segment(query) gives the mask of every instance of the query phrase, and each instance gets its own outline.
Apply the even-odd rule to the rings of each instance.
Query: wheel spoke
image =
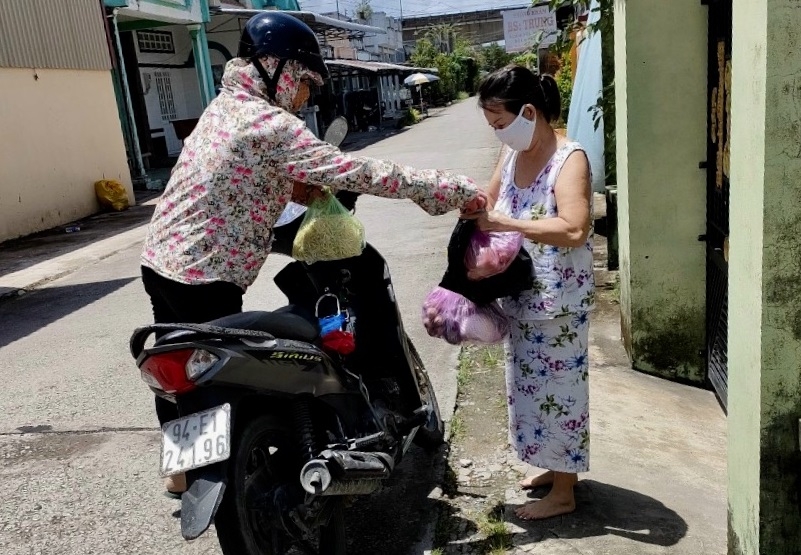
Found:
[[[249,510],[264,511],[269,509],[267,503],[269,493],[273,491],[275,487],[272,478],[272,474],[268,468],[263,468],[256,471],[246,478],[244,486],[244,499],[245,507]]]

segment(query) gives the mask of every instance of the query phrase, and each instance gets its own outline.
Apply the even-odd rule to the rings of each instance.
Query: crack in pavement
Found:
[[[61,430],[43,429],[39,426],[31,426],[11,432],[0,432],[0,437],[19,437],[37,435],[88,435],[119,432],[130,433],[158,432],[160,429],[156,427],[104,427],[87,430]]]

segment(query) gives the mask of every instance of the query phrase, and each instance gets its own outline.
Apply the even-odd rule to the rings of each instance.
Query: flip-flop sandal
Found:
[[[182,499],[182,493],[184,492],[173,492],[165,489],[164,494],[165,496],[171,499],[178,500]]]

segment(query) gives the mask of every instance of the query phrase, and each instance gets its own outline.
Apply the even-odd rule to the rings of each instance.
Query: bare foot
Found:
[[[547,471],[537,476],[526,477],[519,482],[519,487],[524,490],[531,490],[536,488],[553,484],[554,478],[554,471]]]
[[[165,487],[168,493],[173,494],[179,495],[185,492],[187,488],[186,475],[184,473],[170,476],[165,479]]]
[[[575,500],[572,494],[566,496],[550,493],[541,500],[530,503],[518,508],[515,512],[516,516],[523,520],[541,520],[571,513],[576,509]]]
[[[534,477],[527,477],[519,482],[519,487],[524,490],[530,490],[545,486],[552,485],[554,482],[554,471],[546,471],[546,472]],[[562,480],[563,485],[575,486],[578,481],[578,476],[574,474],[570,475],[563,475]]]

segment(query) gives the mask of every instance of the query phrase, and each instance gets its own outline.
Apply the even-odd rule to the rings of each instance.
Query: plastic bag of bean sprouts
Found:
[[[306,212],[304,218],[293,242],[293,258],[302,262],[311,263],[346,259],[358,256],[362,253],[365,246],[365,234],[363,225],[342,205],[329,190],[324,196],[313,201]]]

